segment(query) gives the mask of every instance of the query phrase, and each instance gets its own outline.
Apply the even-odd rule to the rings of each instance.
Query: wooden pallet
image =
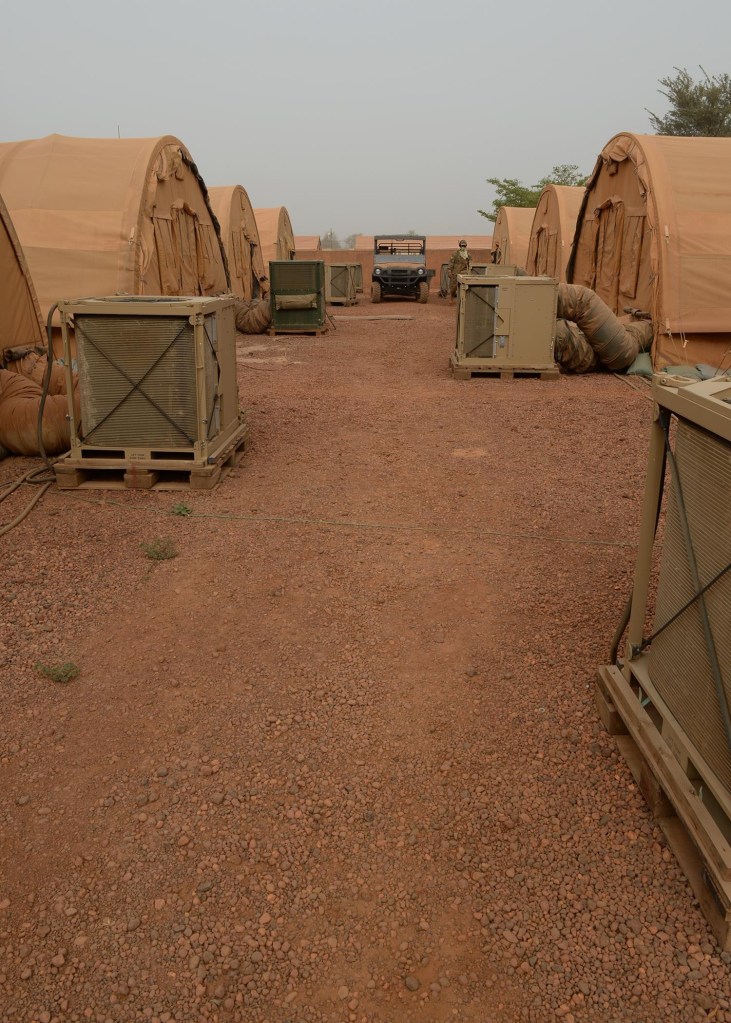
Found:
[[[617,667],[604,666],[599,669],[595,692],[595,702],[600,719],[609,733],[615,737],[618,746],[655,819],[689,882],[704,915],[722,950],[731,950],[731,850],[720,825],[731,822],[719,821],[702,800],[686,769],[675,757],[658,726],[657,709],[644,698],[641,703],[637,691]]]
[[[481,362],[477,360],[466,362],[459,361],[454,354],[450,357],[449,363],[454,379],[467,380],[474,376],[478,376],[506,380],[522,378],[537,378],[541,380],[556,380],[559,376],[559,371],[557,367],[497,367],[490,361]]]
[[[328,333],[329,328],[326,326],[318,328],[278,328],[270,327],[267,331],[268,336],[272,337],[278,335],[305,335],[320,336]]]
[[[243,423],[211,464],[188,465],[179,461],[162,463],[158,460],[146,459],[126,462],[120,459],[65,457],[54,464],[57,485],[59,489],[133,489],[156,490],[212,490],[230,470],[238,465],[250,446],[250,433],[247,425]]]

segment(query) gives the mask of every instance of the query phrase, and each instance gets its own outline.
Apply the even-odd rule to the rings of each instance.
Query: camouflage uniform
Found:
[[[458,284],[457,279],[458,274],[470,273],[472,261],[467,250],[464,250],[466,255],[462,256],[462,250],[458,249],[452,256],[448,265],[448,269],[450,296],[453,298],[456,297]]]

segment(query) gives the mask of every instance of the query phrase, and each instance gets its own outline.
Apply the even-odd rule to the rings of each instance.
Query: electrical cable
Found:
[[[636,549],[636,544],[618,541],[593,540],[588,538],[572,537],[561,537],[519,532],[502,532],[488,529],[387,523],[350,522],[346,521],[304,517],[264,515],[242,515],[223,513],[202,513],[193,511],[186,518],[216,519],[227,521],[238,521],[254,523],[274,523],[298,525],[307,525],[361,529],[436,533],[486,536],[502,539],[517,539],[581,545],[629,549]],[[90,499],[70,490],[64,492],[65,496],[72,497],[90,504],[111,505],[133,511],[152,512],[168,515],[170,511],[162,508],[130,504],[112,499],[100,500]]]

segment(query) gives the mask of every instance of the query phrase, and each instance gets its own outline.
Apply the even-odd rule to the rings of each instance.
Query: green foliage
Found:
[[[171,510],[173,515],[181,516],[183,517],[193,515],[193,510],[186,503],[182,502],[173,505]]]
[[[659,116],[648,110],[652,127],[657,135],[724,137],[731,136],[731,77],[727,74],[709,76],[701,65],[702,79],[695,81],[686,69],[674,68],[676,75],[660,79],[659,84],[663,87],[657,90],[669,101],[670,109],[664,116]]]
[[[54,682],[61,684],[67,684],[79,675],[80,670],[77,665],[72,662],[66,662],[62,664],[52,665],[36,662],[35,667],[40,674]]]
[[[486,181],[494,186],[497,194],[490,211],[478,210],[481,215],[494,222],[501,207],[505,206],[527,208],[535,208],[543,188],[550,183],[563,185],[576,186],[584,185],[586,181],[586,176],[581,174],[577,165],[565,164],[554,166],[549,174],[542,178],[533,186],[525,186],[517,179],[504,179],[490,178]]]
[[[141,548],[146,557],[151,560],[158,561],[169,560],[177,557],[177,551],[172,540],[168,538],[158,538],[149,543],[145,543],[141,544]]]

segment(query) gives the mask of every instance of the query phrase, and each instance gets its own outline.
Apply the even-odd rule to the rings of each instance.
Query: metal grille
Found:
[[[324,265],[322,261],[271,261],[270,266],[270,277],[272,291],[300,290],[311,291],[318,291],[324,285]]]
[[[726,788],[731,789],[731,756],[724,732],[697,604],[694,604],[664,632],[655,638],[650,648],[649,671],[653,683],[688,736]],[[728,563],[731,553],[731,444],[680,418],[676,434],[675,455],[701,582],[705,584]],[[659,629],[694,593],[674,489],[669,498],[657,597],[655,627]],[[704,595],[727,697],[731,703],[731,575],[727,574]]]
[[[83,444],[103,448],[139,447],[152,448],[191,448],[197,439],[197,408],[194,330],[187,317],[76,315],[75,324],[79,366]],[[207,349],[206,363],[212,360],[212,353]]]

